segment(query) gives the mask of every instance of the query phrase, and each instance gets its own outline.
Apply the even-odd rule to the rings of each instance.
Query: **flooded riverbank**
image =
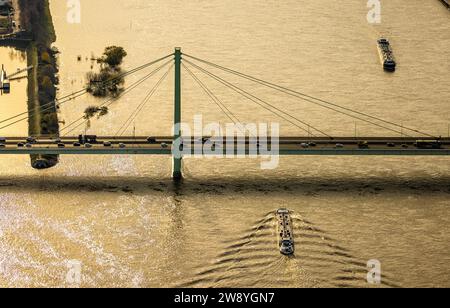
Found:
[[[4,93],[0,97],[0,106],[2,106],[1,119],[3,120],[24,112],[28,111],[27,100],[27,87],[28,83],[27,78],[20,79],[11,81],[11,89],[9,94]],[[13,73],[19,69],[27,68],[27,55],[25,50],[19,50],[12,47],[0,47],[0,65],[3,64],[7,73]],[[19,136],[28,134],[28,123],[25,121],[14,126],[12,126],[2,130],[1,135],[8,136]],[[4,123],[2,126],[9,123]]]

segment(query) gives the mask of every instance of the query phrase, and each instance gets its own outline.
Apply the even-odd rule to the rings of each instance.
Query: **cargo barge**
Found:
[[[383,66],[383,69],[388,72],[395,72],[396,68],[396,63],[390,43],[387,39],[383,38],[382,38],[378,40],[378,49],[381,62]]]
[[[292,221],[289,210],[285,209],[279,209],[276,213],[277,218],[278,222],[278,241],[281,254],[289,256],[289,255],[293,255],[295,251],[294,246],[294,239]]]

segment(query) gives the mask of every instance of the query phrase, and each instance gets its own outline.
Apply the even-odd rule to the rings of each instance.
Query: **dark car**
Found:
[[[152,137],[148,137],[147,140],[148,143],[152,144],[156,144],[157,143],[156,138]]]
[[[358,143],[358,147],[361,149],[368,149],[369,147],[369,143],[366,141],[361,141]]]

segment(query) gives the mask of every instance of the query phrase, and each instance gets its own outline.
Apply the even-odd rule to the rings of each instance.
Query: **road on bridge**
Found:
[[[342,137],[333,139],[327,138],[297,137],[280,137],[278,143],[271,144],[270,137],[267,143],[249,137],[243,138],[234,137],[233,139],[193,138],[183,138],[183,145],[185,150],[191,148],[191,154],[210,155],[217,155],[229,153],[238,154],[239,145],[244,149],[245,155],[256,154],[263,155],[274,149],[278,144],[278,150],[270,154],[291,155],[404,155],[450,155],[450,138],[444,138],[439,141],[439,148],[433,148],[434,141],[429,141],[428,146],[421,147],[417,144],[420,138],[375,138],[371,137],[361,138]],[[0,147],[0,154],[43,154],[73,155],[88,154],[92,155],[121,154],[164,155],[172,155],[173,137],[126,137],[98,136],[95,142],[85,144],[79,141],[79,137],[66,137],[54,139],[47,138],[37,139],[27,143],[27,137],[13,137],[3,138]],[[203,148],[200,152],[194,152],[196,147]]]

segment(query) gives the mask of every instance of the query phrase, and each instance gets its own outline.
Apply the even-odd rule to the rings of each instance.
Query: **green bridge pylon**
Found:
[[[173,172],[172,170],[174,180],[181,180],[183,176],[182,173],[182,158],[179,152],[181,140],[181,101],[181,67],[182,55],[181,48],[175,48],[175,76],[174,105],[174,139],[172,152],[173,158]]]

